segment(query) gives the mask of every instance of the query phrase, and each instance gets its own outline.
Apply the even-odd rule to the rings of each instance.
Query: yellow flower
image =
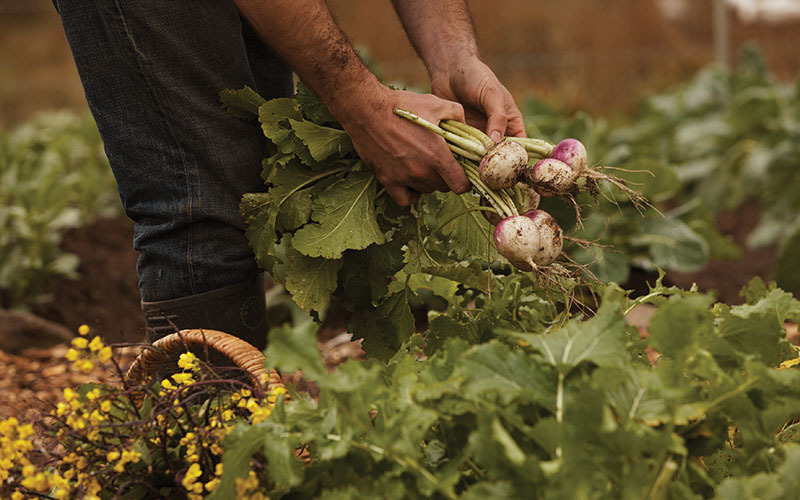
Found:
[[[71,348],[70,348],[65,356],[65,357],[68,361],[73,362],[77,361],[80,357],[80,352],[75,349]]]
[[[107,346],[105,346],[99,351],[97,355],[97,359],[101,362],[104,363],[110,359],[111,359],[112,355],[112,351],[111,347]]]
[[[78,329],[78,333],[82,336],[88,335],[90,331],[90,327],[85,324],[81,324]]]
[[[87,360],[78,361],[72,366],[83,373],[90,373],[94,367],[93,361]]]
[[[172,375],[172,379],[179,385],[184,385],[194,383],[195,381],[191,373],[177,373]]]
[[[95,399],[101,395],[100,389],[99,388],[95,388],[90,391],[86,394],[86,398],[90,401],[94,401]]]
[[[104,347],[104,344],[99,336],[95,336],[92,340],[88,345],[89,348],[92,352],[96,352],[100,350]]]
[[[188,469],[182,481],[182,484],[186,490],[190,491],[194,491],[193,485],[197,479],[202,475],[202,469],[198,463],[193,463]],[[202,483],[201,486],[201,491],[196,493],[202,493]]]
[[[106,457],[106,458],[108,462],[113,462],[119,459],[121,453],[117,450],[111,450],[113,451],[109,451]]]
[[[219,478],[215,478],[205,483],[205,488],[207,492],[213,492],[217,485],[219,484],[220,480]]]
[[[101,402],[100,407],[101,411],[105,412],[109,412],[111,409],[111,401],[109,400],[105,400]]]
[[[71,388],[68,387],[63,389],[63,394],[65,401],[69,402],[70,401],[74,399],[77,395]]]
[[[80,350],[86,349],[89,343],[87,339],[83,337],[77,337],[79,338],[74,338],[71,343],[74,348],[78,349],[82,349]]]
[[[175,388],[171,382],[170,383],[169,379],[165,379],[161,381],[161,386],[166,389],[170,390]]]
[[[190,352],[186,352],[181,354],[178,362],[178,366],[184,370],[192,370],[196,367],[197,359],[194,353]]]

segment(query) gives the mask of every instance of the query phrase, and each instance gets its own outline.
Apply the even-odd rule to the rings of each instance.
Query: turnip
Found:
[[[543,196],[566,196],[573,195],[577,190],[576,180],[583,172],[576,169],[564,162],[560,160],[552,158],[547,158],[538,161],[530,168],[525,173],[523,177],[526,183],[527,183]]]
[[[508,217],[500,221],[497,225],[494,232],[494,240],[496,249],[516,267],[525,271],[529,271],[552,264],[561,253],[563,244],[562,231],[553,217],[545,211],[539,210],[532,210],[523,215]]]
[[[534,263],[540,266],[546,266],[551,264],[558,258],[561,253],[563,245],[563,238],[562,231],[556,220],[548,213],[542,210],[532,210],[525,213],[523,217],[527,217],[533,221],[540,241],[538,250],[533,257]]]
[[[528,165],[528,154],[524,147],[518,143],[512,141],[504,140],[489,149],[482,158],[479,165],[479,174],[481,179],[487,187],[496,190],[510,188],[517,183],[520,174]]]
[[[497,225],[494,232],[494,242],[499,253],[509,260],[515,267],[527,271],[532,271],[536,266],[534,258],[541,244],[538,231],[534,222],[530,217],[518,215],[503,219]]]
[[[552,152],[549,157],[563,162],[571,167],[579,175],[584,172],[587,167],[587,152],[585,146],[577,139],[568,138],[561,141],[554,147]]]

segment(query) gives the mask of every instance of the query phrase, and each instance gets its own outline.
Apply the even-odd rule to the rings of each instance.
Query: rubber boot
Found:
[[[158,339],[182,329],[205,329],[218,330],[239,337],[261,350],[266,348],[268,326],[267,324],[264,275],[260,274],[251,279],[232,285],[198,294],[165,301],[153,302],[142,302],[141,306],[144,313],[147,330],[147,342],[151,343]]]

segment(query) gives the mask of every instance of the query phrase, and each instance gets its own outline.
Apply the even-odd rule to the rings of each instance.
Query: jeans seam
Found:
[[[188,216],[190,221],[192,217],[193,203],[193,193],[191,187],[191,177],[188,170],[188,159],[183,147],[173,130],[171,122],[158,97],[158,93],[147,73],[144,67],[146,59],[139,49],[129,28],[122,8],[118,0],[115,0],[115,5],[121,21],[124,32],[133,50],[139,69],[144,81],[147,83],[148,89],[167,128],[174,143],[179,151],[186,181],[186,186],[188,205]],[[194,228],[190,225],[187,245],[186,258],[186,262],[191,290],[192,294],[197,293],[197,286],[194,276],[194,271],[191,257],[192,247],[192,242],[194,238]]]

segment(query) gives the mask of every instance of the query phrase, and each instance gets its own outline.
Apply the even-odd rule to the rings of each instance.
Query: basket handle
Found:
[[[190,329],[172,333],[154,342],[151,347],[143,350],[132,363],[125,375],[126,380],[134,383],[142,381],[155,374],[163,364],[179,353],[206,348],[210,351],[217,351],[232,361],[233,365],[243,370],[259,383],[263,380],[266,373],[264,366],[265,358],[262,352],[248,342],[227,333],[215,330],[199,329]],[[279,374],[274,369],[269,372],[266,389],[278,386],[284,386]]]

